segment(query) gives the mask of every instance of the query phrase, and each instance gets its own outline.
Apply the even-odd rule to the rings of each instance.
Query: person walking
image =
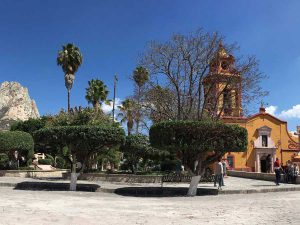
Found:
[[[292,183],[295,184],[296,184],[296,180],[299,174],[299,168],[297,164],[295,163],[294,163],[292,168],[293,168]]]
[[[224,159],[222,159],[222,163],[223,171],[222,179],[221,183],[222,181],[222,186],[225,186],[224,182],[224,178],[226,175],[226,171],[227,173],[226,168],[226,163]]]
[[[278,158],[276,158],[276,161],[274,163],[274,167],[276,180],[275,181],[276,185],[279,185],[280,180],[280,176],[281,172],[280,162]]]
[[[217,187],[218,178],[217,173],[218,162],[216,162],[212,165],[214,165],[214,187]]]
[[[223,172],[223,165],[221,161],[222,158],[221,157],[218,159],[218,163],[216,165],[216,169],[215,174],[217,178],[218,184],[218,191],[219,189],[222,190],[222,186]]]

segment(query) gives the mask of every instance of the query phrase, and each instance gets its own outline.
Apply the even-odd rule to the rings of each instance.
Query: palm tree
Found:
[[[58,52],[57,61],[57,65],[61,66],[63,71],[65,75],[65,85],[67,89],[68,93],[68,112],[70,112],[70,91],[72,87],[75,78],[75,74],[82,63],[82,59],[83,59],[82,55],[80,52],[79,48],[72,44],[69,43],[61,47],[63,48]]]
[[[103,82],[103,81],[96,79],[97,80],[91,79],[93,80],[88,81],[88,88],[86,88],[86,95],[85,97],[88,102],[92,104],[96,112],[97,110],[97,113],[102,103],[106,101],[109,91],[108,92],[107,87]]]
[[[141,117],[140,113],[141,103],[140,104],[141,98],[141,89],[149,79],[149,73],[147,69],[141,66],[140,66],[136,68],[133,73],[133,79],[135,82],[138,88],[137,105],[138,109],[136,110],[136,114],[135,118],[136,122],[136,132],[138,135],[139,131],[139,125]]]
[[[127,127],[128,135],[130,135],[133,127],[134,121],[133,110],[134,112],[134,102],[132,100],[128,99],[127,99],[123,101],[121,106],[118,106],[120,113],[119,112],[118,117],[121,117],[121,123],[125,123],[123,122],[127,121]]]

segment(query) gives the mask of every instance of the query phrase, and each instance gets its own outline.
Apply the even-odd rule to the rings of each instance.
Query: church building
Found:
[[[230,152],[229,148],[227,153],[224,157],[228,162],[230,169],[257,172],[268,172],[268,162],[271,166],[269,173],[274,171],[273,165],[276,157],[285,165],[288,160],[292,160],[297,156],[300,151],[297,137],[288,132],[287,123],[267,113],[262,105],[257,114],[247,117],[243,116],[242,99],[242,77],[235,68],[235,58],[226,52],[221,44],[216,57],[211,61],[209,73],[203,82],[205,87],[206,111],[212,115],[219,116],[224,123],[231,124],[236,124],[247,129],[248,133],[248,144],[247,151],[243,152]]]

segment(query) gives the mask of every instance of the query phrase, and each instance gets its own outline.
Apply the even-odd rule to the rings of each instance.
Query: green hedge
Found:
[[[199,174],[211,163],[215,161],[227,152],[241,152],[247,150],[247,130],[237,125],[229,125],[221,122],[209,121],[171,121],[169,122],[163,122],[155,124],[150,128],[150,142],[153,147],[163,150],[167,150],[177,155],[185,166],[187,166],[190,170]],[[200,167],[195,168],[194,163],[197,160],[201,160]]]
[[[125,134],[124,130],[120,127],[113,126],[109,125],[99,125],[95,126],[64,126],[50,127],[44,128],[34,132],[34,138],[36,143],[53,146],[59,146],[62,150],[66,145],[69,150],[71,155],[78,160],[84,163],[89,159],[90,155],[94,153],[98,153],[107,152],[110,148],[120,146],[125,140]],[[76,163],[76,161],[72,164]]]
[[[204,151],[202,152],[211,151],[226,151],[237,152],[246,150],[247,146],[247,130],[237,125],[231,125],[225,124],[221,122],[207,121],[174,121],[170,122],[164,122],[158,123],[152,126],[150,130],[150,141],[151,145],[158,148],[177,149],[188,149],[192,151]]]
[[[38,160],[38,164],[45,165],[52,165],[53,163],[53,162],[50,158],[46,158],[44,159],[40,159]]]
[[[71,147],[83,150],[87,150],[91,148],[99,148],[113,146],[124,143],[125,135],[123,128],[106,125],[100,126],[61,126],[44,128],[34,132],[34,138],[36,142],[47,144],[58,144],[64,146],[72,145]]]
[[[2,131],[4,132],[0,132],[0,152],[6,154],[10,157],[12,157],[14,152],[14,151],[18,151],[20,155],[26,157],[27,160],[30,161],[34,153],[34,142],[32,136],[28,133],[20,131]]]
[[[6,169],[8,168],[9,158],[7,155],[8,154],[2,153],[0,153],[0,169]]]

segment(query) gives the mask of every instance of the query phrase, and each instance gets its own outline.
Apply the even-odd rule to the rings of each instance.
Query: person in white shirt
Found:
[[[218,183],[218,189],[222,190],[222,185],[223,173],[224,173],[223,169],[223,165],[221,161],[221,156],[218,160],[218,163],[216,164],[215,173]]]

